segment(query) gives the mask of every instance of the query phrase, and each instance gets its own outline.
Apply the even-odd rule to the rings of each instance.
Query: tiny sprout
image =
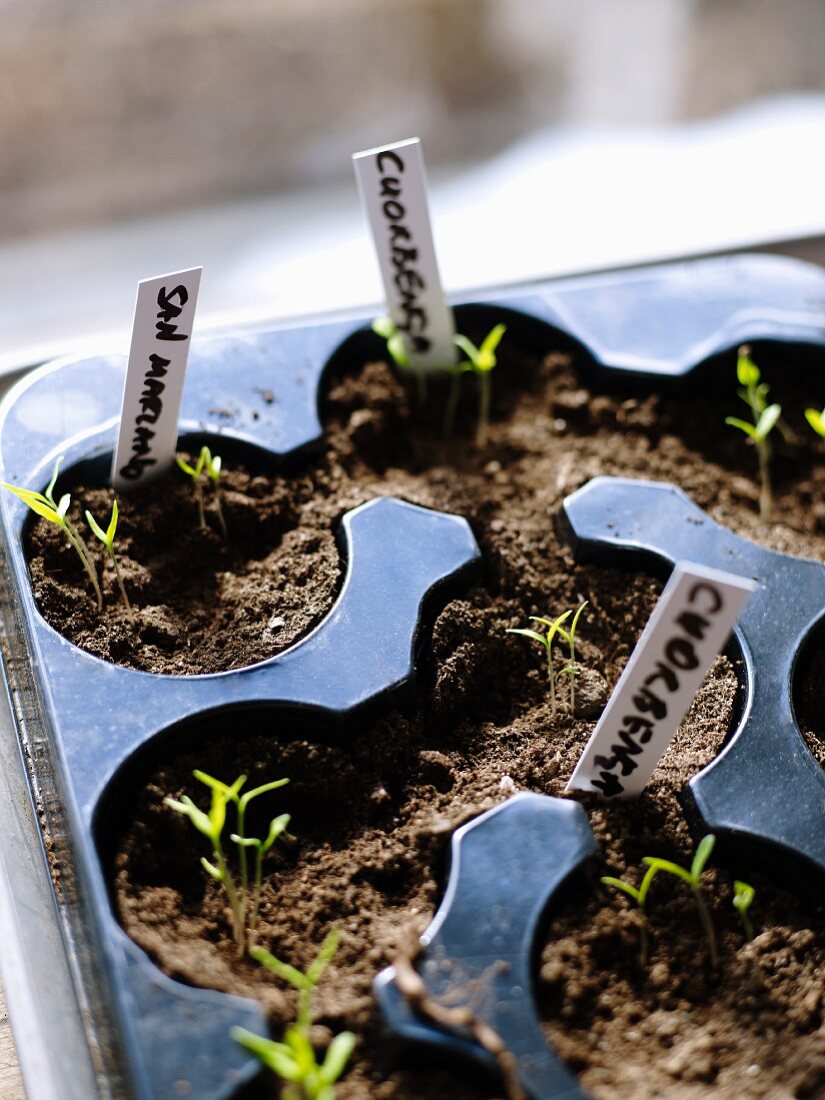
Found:
[[[750,357],[750,349],[742,346],[739,350],[737,365],[737,378],[742,388],[739,392],[739,397],[750,408],[752,423],[737,417],[726,417],[725,423],[742,431],[756,448],[758,457],[760,478],[760,516],[764,521],[770,518],[772,507],[772,495],[770,469],[772,449],[768,436],[777,423],[782,411],[779,404],[767,404],[768,385],[761,381],[761,372]]]
[[[122,600],[133,624],[135,620],[135,615],[127,595],[122,577],[114,550],[114,543],[119,514],[117,500],[113,501],[111,518],[106,532],[99,526],[90,512],[86,510],[85,514],[87,522],[93,533],[105,546],[113,565]]]
[[[222,461],[220,456],[212,456],[210,449],[203,445],[194,468],[178,455],[175,460],[179,468],[192,479],[198,509],[199,525],[201,529],[207,529],[202,483],[202,476],[204,472],[212,482],[213,486],[217,514],[222,533],[227,538],[227,529],[222,510],[220,493],[218,485],[222,467]]]
[[[383,316],[374,320],[371,326],[373,332],[385,340],[388,353],[396,365],[403,371],[412,371],[416,377],[418,389],[418,402],[420,407],[425,404],[427,396],[427,375],[425,371],[412,366],[403,335],[391,318],[387,316]]]
[[[70,544],[77,553],[93,587],[96,596],[98,613],[102,610],[103,598],[95,566],[88,549],[74,525],[69,519],[67,514],[71,503],[70,494],[66,493],[56,502],[53,494],[63,456],[59,456],[55,463],[51,479],[44,493],[20,488],[4,482],[0,484],[20,499],[36,514],[61,528]]]
[[[476,438],[478,445],[486,444],[489,427],[492,387],[491,373],[497,364],[497,348],[506,331],[506,325],[499,323],[491,330],[477,348],[465,335],[457,334],[454,338],[455,344],[465,354],[466,359],[453,368],[452,386],[445,419],[445,432],[450,433],[460,392],[460,380],[463,373],[472,372],[477,376],[479,384],[479,414]]]
[[[239,795],[247,776],[241,775],[233,784],[228,785],[196,769],[192,775],[211,790],[211,806],[207,813],[200,810],[189,796],[185,795],[180,801],[167,796],[164,801],[167,806],[189,818],[195,828],[210,841],[212,848],[212,861],[202,857],[201,864],[206,872],[224,888],[232,916],[232,934],[238,948],[239,955],[243,955],[249,935],[254,933],[258,918],[262,880],[262,863],[264,856],[287,827],[290,817],[286,813],[272,820],[265,839],[249,838],[244,835],[246,810],[253,799],[269,791],[280,788],[288,783],[288,778],[274,781]],[[238,832],[230,836],[239,849],[240,874],[238,883],[229,866],[223,846],[223,832],[226,821],[226,809],[230,802],[236,806]],[[247,852],[249,848],[255,848],[254,885],[250,895]]]
[[[575,643],[576,631],[579,619],[589,601],[583,601],[577,609],[567,630],[559,628],[559,632],[569,645],[569,664],[560,671],[558,675],[568,675],[570,685],[570,700],[569,704],[570,714],[574,714],[575,708],[575,677],[580,674],[576,662]]]
[[[251,948],[252,957],[298,990],[299,999],[295,1023],[288,1028],[281,1043],[261,1037],[240,1027],[233,1028],[230,1034],[233,1039],[256,1057],[287,1084],[283,1092],[284,1100],[335,1100],[334,1084],[343,1073],[355,1045],[355,1035],[345,1031],[334,1037],[326,1051],[323,1061],[319,1064],[310,1040],[314,996],[321,977],[337,951],[340,938],[339,929],[333,929],[325,939],[316,958],[305,973],[281,961],[263,948]]]
[[[749,910],[755,897],[755,891],[754,887],[740,880],[734,880],[734,893],[732,904],[739,914],[747,940],[752,939],[754,934],[753,924],[749,915]]]
[[[644,857],[642,862],[656,873],[660,871],[673,875],[688,884],[692,890],[702,926],[707,939],[710,959],[713,966],[718,964],[718,955],[714,928],[701,886],[701,877],[715,844],[715,834],[708,834],[699,842],[689,870],[669,860],[653,857]]]
[[[506,633],[523,636],[534,641],[543,646],[546,652],[548,677],[549,682],[552,716],[556,716],[557,707],[555,685],[555,676],[552,647],[557,634],[567,637],[562,630],[562,625],[572,613],[569,609],[553,621],[537,616],[530,616],[531,621],[537,622],[548,627],[544,634],[529,628],[508,629]]]
[[[203,446],[201,454],[204,458],[204,467],[208,477],[212,481],[215,501],[216,511],[223,536],[227,539],[228,535],[227,528],[223,514],[221,502],[221,496],[218,484],[222,468],[222,458],[217,455],[213,457],[208,447]]]
[[[192,479],[198,509],[199,527],[204,530],[207,526],[205,517],[203,493],[201,479],[205,463],[204,447],[202,448],[195,466],[193,467],[180,457],[176,455],[176,462],[179,468]]]
[[[647,965],[649,954],[649,939],[646,906],[647,895],[651,884],[658,871],[656,867],[649,867],[642,879],[641,883],[638,888],[620,879],[610,876],[605,876],[600,879],[602,883],[623,892],[636,903],[641,916],[640,933],[640,963],[643,968]]]
[[[821,412],[813,408],[807,408],[805,412],[806,419],[811,427],[820,437],[825,438],[825,407]]]

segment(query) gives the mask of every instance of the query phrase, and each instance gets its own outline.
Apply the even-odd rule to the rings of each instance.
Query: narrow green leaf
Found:
[[[176,463],[181,470],[191,478],[196,479],[198,475],[195,469],[187,463],[184,459],[179,456],[176,456]]]
[[[648,867],[639,888],[640,904],[641,909],[645,907],[647,895],[651,884],[659,869],[658,867]]]
[[[294,1075],[294,1063],[291,1050],[287,1045],[255,1034],[243,1028],[233,1027],[230,1031],[230,1036],[234,1041],[254,1055],[266,1066],[283,1079],[291,1081],[298,1080]]]
[[[464,352],[472,370],[477,370],[478,364],[479,350],[467,337],[461,334],[454,335],[454,342],[459,349]]]
[[[693,882],[697,884],[702,873],[715,845],[716,839],[715,834],[707,834],[699,843],[692,861],[690,874]]]
[[[747,388],[751,388],[755,386],[759,383],[761,377],[761,373],[759,369],[749,356],[749,349],[742,348],[739,352],[737,362],[737,376],[739,383]]]
[[[545,636],[535,631],[525,628],[508,628],[505,633],[523,636],[540,643],[541,645],[546,647],[546,640]]]
[[[345,1031],[335,1036],[327,1049],[321,1068],[321,1076],[323,1084],[328,1085],[334,1084],[342,1074],[357,1042],[353,1033]]]
[[[371,325],[372,331],[381,337],[387,340],[395,333],[396,329],[394,324],[389,316],[382,316],[374,320]]]
[[[113,502],[111,519],[106,534],[106,542],[109,547],[113,545],[117,527],[119,515],[118,503],[116,499]]]
[[[217,779],[198,769],[194,769],[193,775],[197,780],[210,788],[213,792],[217,792],[223,795],[227,801],[238,801],[237,796],[240,789],[246,781],[246,775],[239,776],[232,785],[228,785]]]
[[[587,606],[589,601],[585,600],[576,611],[570,625],[567,633],[568,639],[574,639],[579,619],[582,613]]]
[[[240,797],[239,804],[239,808],[244,812],[252,800],[270,791],[281,788],[289,783],[289,778],[285,778],[267,783],[246,792]]]
[[[2,483],[2,487],[10,491],[21,500],[35,513],[45,519],[60,526],[64,525],[63,519],[41,494],[36,494],[29,490],[24,490],[7,483]]]
[[[396,332],[387,340],[387,348],[390,355],[396,364],[403,369],[408,369],[410,366],[410,360],[403,337],[400,332]]]
[[[774,403],[766,408],[760,416],[756,428],[756,436],[761,440],[765,439],[776,424],[781,414],[782,410],[779,404]]]
[[[196,829],[208,838],[212,839],[212,825],[209,817],[194,804],[190,797],[185,795],[182,800],[178,801],[168,797],[164,799],[165,804],[185,816],[189,817]]]
[[[733,905],[740,913],[745,914],[750,907],[755,897],[755,888],[749,884],[739,880],[734,880],[734,890]]]
[[[642,861],[645,865],[658,871],[662,871],[678,877],[693,887],[693,880],[690,873],[686,869],[671,861],[654,857],[643,857]]]
[[[261,848],[261,841],[256,838],[250,838],[242,837],[235,833],[230,833],[230,839],[237,845],[246,848]]]
[[[503,323],[499,323],[491,330],[483,340],[479,350],[482,357],[488,358],[492,357],[493,361],[493,365],[495,365],[495,353],[506,331],[507,326]]]
[[[280,960],[265,949],[257,946],[250,949],[250,955],[258,962],[300,991],[311,991],[313,986],[309,978],[296,968]]]
[[[820,412],[813,408],[805,409],[805,415],[809,424],[817,434],[825,439],[825,408]]]
[[[275,842],[287,828],[291,819],[290,814],[282,814],[271,821],[267,836],[260,847],[263,854],[270,850]]]
[[[757,430],[753,424],[736,417],[725,417],[725,423],[729,425],[737,428],[749,436],[754,439],[758,438]]]
[[[307,976],[313,986],[317,985],[320,978],[324,971],[329,965],[337,951],[340,941],[340,928],[334,927],[326,937],[315,959],[308,969]]]
[[[47,501],[56,507],[53,494],[56,483],[64,456],[60,455],[56,460],[54,465],[51,479],[43,495]]]
[[[222,871],[204,857],[201,857],[200,861],[202,866],[212,878],[219,882],[223,882],[224,876]]]
[[[600,881],[605,885],[610,886],[619,890],[624,893],[641,906],[642,900],[640,890],[628,883],[620,879],[610,876],[603,876]]]
[[[105,545],[109,546],[109,541],[108,532],[104,532],[89,510],[85,510],[85,515],[87,523],[95,536],[100,541]]]

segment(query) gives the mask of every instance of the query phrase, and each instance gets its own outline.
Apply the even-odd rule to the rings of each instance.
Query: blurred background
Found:
[[[203,263],[199,324],[221,323],[228,316],[286,316],[377,301],[381,288],[361,217],[349,157],[359,149],[415,135],[422,137],[432,183],[436,238],[445,285],[452,290],[761,244],[821,259],[825,217],[821,182],[825,134],[825,4],[818,0],[262,0],[0,0],[0,368],[105,341],[119,350],[126,341],[137,279]]]

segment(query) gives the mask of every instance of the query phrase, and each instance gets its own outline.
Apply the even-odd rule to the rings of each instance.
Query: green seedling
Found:
[[[270,1040],[238,1027],[232,1028],[231,1037],[256,1057],[285,1083],[283,1094],[284,1100],[334,1100],[336,1082],[343,1072],[355,1046],[355,1036],[349,1032],[342,1032],[333,1038],[320,1065],[309,1037],[313,1016],[313,1003],[319,981],[337,951],[340,938],[339,929],[333,929],[325,939],[317,956],[305,973],[278,959],[263,948],[251,948],[253,958],[296,989],[299,995],[295,1023],[286,1030],[283,1043]]]
[[[228,538],[228,532],[222,509],[220,488],[218,484],[222,468],[222,459],[217,455],[213,457],[208,447],[204,446],[200,454],[204,457],[204,468],[208,478],[212,482],[216,512],[223,537]]]
[[[167,796],[164,801],[170,808],[189,818],[196,830],[208,839],[212,848],[212,860],[201,857],[201,864],[208,875],[223,886],[231,912],[233,938],[238,947],[238,954],[242,956],[257,924],[261,890],[263,857],[287,827],[290,817],[284,814],[272,820],[266,838],[260,840],[245,836],[245,815],[250,802],[258,796],[286,785],[289,779],[273,781],[240,795],[247,776],[241,775],[233,784],[228,785],[197,769],[193,776],[211,790],[211,804],[208,812],[201,811],[187,794],[180,801]],[[239,849],[239,880],[231,871],[223,845],[223,833],[226,823],[227,807],[230,803],[236,805],[237,831],[230,836]],[[248,852],[251,847],[255,852],[253,883],[250,891],[248,867]]]
[[[113,565],[122,600],[133,624],[135,620],[135,615],[127,594],[114,550],[114,543],[119,514],[117,500],[113,501],[111,518],[108,526],[105,531],[99,526],[90,512],[86,510],[85,514],[87,522],[94,535],[103,543]]]
[[[647,895],[653,879],[658,872],[657,868],[649,867],[644,875],[638,888],[623,880],[610,876],[601,877],[601,882],[622,892],[635,902],[639,910],[641,919],[640,930],[640,963],[643,968],[647,965],[649,954],[649,937],[646,907]]]
[[[485,445],[488,436],[492,393],[492,372],[497,364],[497,348],[506,331],[506,325],[500,323],[494,327],[477,347],[465,336],[458,334],[454,337],[455,344],[467,357],[453,369],[452,386],[445,417],[445,433],[450,434],[460,393],[460,382],[463,374],[469,372],[476,374],[479,385],[479,411],[476,436],[476,440],[479,445]]]
[[[657,872],[663,872],[674,876],[687,884],[691,889],[708,943],[709,954],[712,965],[716,966],[718,962],[718,955],[715,932],[708,907],[701,886],[701,877],[715,844],[715,835],[709,833],[699,842],[689,870],[671,861],[655,857],[644,857],[642,861],[647,867]]]
[[[263,794],[284,786],[289,780],[283,779],[265,784],[245,793],[237,799],[237,818],[238,832],[231,834],[231,839],[238,845],[242,896],[247,899],[249,912],[248,923],[250,929],[255,929],[258,921],[262,880],[263,859],[286,829],[290,821],[290,814],[282,814],[271,820],[267,834],[265,838],[246,837],[245,832],[246,811],[251,801]],[[253,881],[251,897],[249,891],[248,853],[250,850],[254,852]]]
[[[529,628],[508,629],[507,633],[526,637],[542,646],[546,651],[547,668],[550,692],[552,716],[556,717],[557,705],[555,682],[555,673],[553,659],[553,644],[557,636],[568,637],[562,630],[562,625],[572,613],[569,609],[553,621],[539,616],[530,616],[531,621],[544,625],[547,629],[544,634]]]
[[[746,938],[752,940],[754,933],[753,924],[749,915],[749,910],[755,898],[755,888],[741,880],[734,880],[734,895],[732,901],[733,906],[739,914]]]
[[[806,419],[811,427],[820,437],[825,438],[825,407],[821,412],[813,408],[807,408],[805,412]]]
[[[202,447],[194,467],[179,456],[176,456],[176,463],[183,472],[192,479],[198,511],[199,526],[202,530],[207,528],[203,490],[203,478],[204,472],[213,484],[217,515],[223,536],[227,538],[227,529],[222,510],[220,492],[218,486],[222,465],[220,456],[212,456],[210,449],[206,445]]]
[[[742,431],[756,448],[759,466],[760,484],[760,517],[764,520],[769,520],[772,509],[772,492],[770,467],[772,455],[772,447],[769,435],[778,422],[782,410],[780,404],[767,404],[768,385],[761,381],[761,372],[752,360],[746,346],[739,349],[737,365],[737,377],[742,388],[739,392],[740,399],[750,408],[752,423],[737,417],[726,417],[725,423]]]
[[[423,407],[427,398],[427,372],[413,367],[402,334],[390,317],[384,315],[374,320],[371,326],[373,332],[386,341],[387,351],[393,361],[402,371],[411,372],[416,376],[419,407]]]
[[[204,530],[207,526],[205,515],[202,481],[202,476],[205,464],[205,457],[204,452],[206,448],[202,448],[194,468],[180,456],[176,456],[176,462],[179,468],[192,479],[194,491],[198,512],[199,527]]]
[[[36,514],[61,528],[70,544],[78,555],[95,592],[98,612],[102,611],[103,597],[95,566],[87,547],[67,513],[71,503],[70,493],[63,494],[57,503],[54,498],[54,488],[58,477],[62,456],[55,461],[52,477],[44,493],[20,488],[4,482],[0,484],[20,499]]]
[[[578,621],[589,601],[584,601],[577,609],[567,629],[559,628],[559,633],[568,642],[569,650],[569,663],[557,674],[561,676],[566,674],[569,678],[570,690],[569,707],[571,716],[575,711],[575,677],[581,673],[576,662],[575,640]]]

